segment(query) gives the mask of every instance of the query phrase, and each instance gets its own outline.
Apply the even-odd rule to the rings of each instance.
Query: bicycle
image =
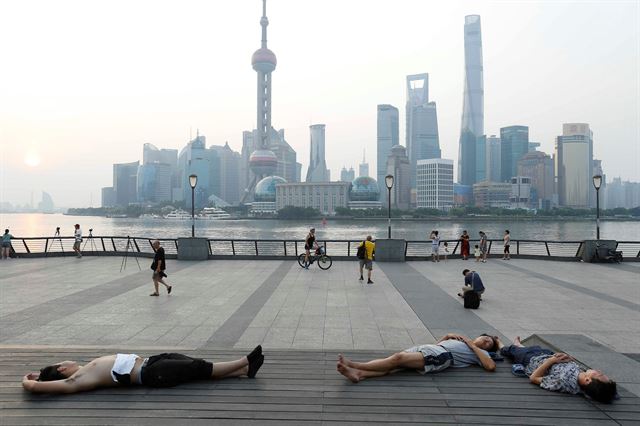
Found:
[[[330,256],[326,255],[323,247],[318,247],[314,253],[310,253],[309,260],[309,265],[313,264],[316,260],[319,268],[323,270],[328,270],[332,265],[332,260]],[[307,266],[305,262],[305,253],[303,253],[298,256],[297,260],[300,266],[304,268]]]

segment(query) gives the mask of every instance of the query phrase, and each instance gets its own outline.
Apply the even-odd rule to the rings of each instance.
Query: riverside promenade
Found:
[[[604,264],[518,259],[507,261],[491,259],[485,264],[455,259],[433,262],[376,263],[371,286],[359,281],[356,261],[335,261],[330,270],[302,269],[294,260],[214,260],[195,262],[168,260],[167,281],[174,287],[171,296],[161,287],[161,297],[152,297],[150,259],[140,258],[141,272],[130,256],[125,270],[120,273],[121,257],[11,259],[0,263],[0,424],[185,424],[248,424],[430,423],[445,424],[639,424],[640,410],[640,263]],[[532,336],[570,354],[591,367],[602,369],[621,384],[620,399],[610,406],[592,403],[583,397],[546,392],[511,374],[509,361],[500,362],[494,374],[474,367],[425,376],[410,371],[353,385],[335,371],[336,355],[342,351],[358,361],[380,356],[418,344],[432,343],[448,331],[474,336],[483,332],[499,334],[507,344],[516,336]],[[132,351],[144,356],[161,352],[178,351],[219,361],[242,355],[259,343],[263,345],[266,361],[257,378],[194,383],[169,389],[117,388],[76,395],[51,396],[31,395],[21,390],[20,379],[25,373],[64,359],[85,361],[99,355]],[[463,283],[462,268],[477,269],[487,288],[480,310],[465,310],[456,294]]]

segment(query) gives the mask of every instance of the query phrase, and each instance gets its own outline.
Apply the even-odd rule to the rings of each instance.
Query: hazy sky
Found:
[[[501,126],[518,124],[530,126],[530,140],[541,142],[543,151],[550,153],[564,122],[588,122],[594,133],[594,152],[608,176],[640,181],[640,1],[476,1],[268,0],[269,46],[279,58],[273,77],[273,126],[284,129],[288,142],[296,149],[305,176],[309,153],[309,124],[326,123],[326,156],[334,180],[343,165],[357,167],[365,147],[371,172],[375,171],[376,104],[389,103],[401,109],[400,141],[404,144],[405,75],[426,72],[430,75],[430,98],[437,103],[442,157],[457,160],[463,89],[463,27],[465,14],[482,15],[485,97],[485,127],[487,134],[498,134]],[[33,190],[37,203],[42,189],[49,192],[58,206],[77,206],[100,205],[100,187],[112,185],[112,163],[134,161],[142,158],[142,143],[150,142],[161,148],[182,148],[198,127],[209,144],[228,144],[240,151],[243,131],[256,127],[256,75],[250,64],[250,56],[260,45],[261,0],[213,1],[64,1],[0,0],[0,156],[0,201],[27,203]]]

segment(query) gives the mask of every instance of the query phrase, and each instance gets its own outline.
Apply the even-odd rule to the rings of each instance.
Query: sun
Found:
[[[39,156],[34,150],[31,150],[25,154],[24,162],[27,166],[32,167],[37,167],[41,162],[41,160]]]

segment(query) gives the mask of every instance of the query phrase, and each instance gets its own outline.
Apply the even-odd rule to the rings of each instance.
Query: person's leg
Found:
[[[369,284],[373,284],[373,281],[371,280],[372,272],[372,261],[368,261],[366,266],[368,271],[367,273],[368,275],[368,279],[367,283]]]
[[[154,293],[150,294],[153,296],[156,295],[159,295],[159,286],[158,281],[157,274],[154,273],[152,280],[153,280],[154,288]]]
[[[169,294],[172,286],[166,283],[162,277],[159,277],[161,278],[157,280],[157,282],[162,283],[165,287],[167,290]],[[158,291],[158,287],[156,283],[156,292]]]
[[[376,359],[363,363],[352,361],[340,354],[339,357],[339,362],[341,362],[348,367],[354,368],[360,370],[366,371],[383,372],[387,373],[399,369],[420,369],[424,368],[424,355],[420,352],[398,352],[386,358]]]
[[[359,264],[360,280],[363,280],[363,274],[364,262],[361,260],[359,260]]]
[[[219,362],[213,363],[213,368],[211,378],[215,379],[219,379],[227,377],[235,377],[248,374],[249,361],[246,356],[241,358],[233,361]]]

